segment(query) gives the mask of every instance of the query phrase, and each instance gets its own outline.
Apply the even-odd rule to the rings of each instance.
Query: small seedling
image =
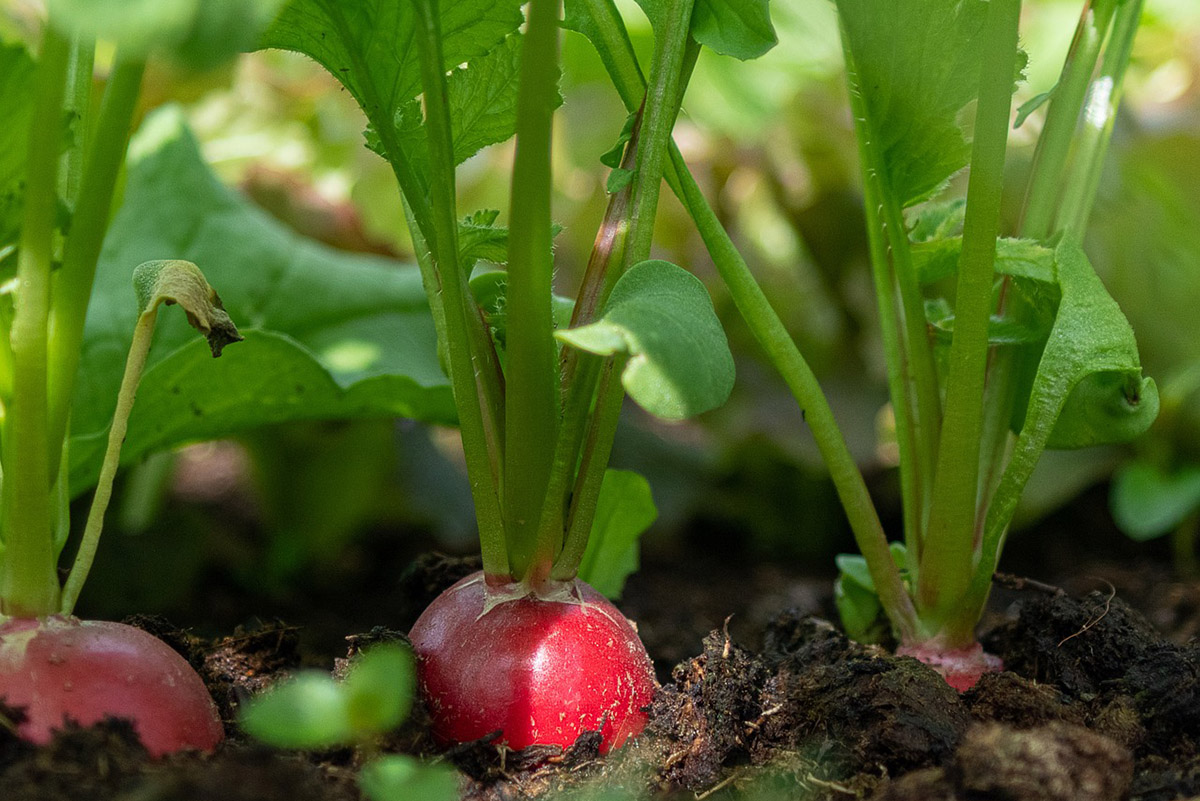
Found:
[[[339,747],[358,747],[371,752],[379,739],[399,726],[409,715],[415,686],[414,664],[410,650],[395,644],[378,644],[355,656],[341,682],[320,671],[305,671],[250,701],[241,711],[240,724],[247,733],[263,742],[282,748],[321,750]],[[410,757],[392,754],[374,756],[362,766],[358,779],[363,792],[374,801],[389,801],[411,798],[433,801],[458,798],[455,772],[446,766],[425,765]]]

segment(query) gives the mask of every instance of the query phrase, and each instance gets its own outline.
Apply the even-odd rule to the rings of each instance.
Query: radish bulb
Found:
[[[537,593],[517,584],[489,585],[481,571],[457,582],[435,599],[415,623],[409,638],[418,657],[418,677],[433,723],[433,735],[444,743],[467,742],[500,732],[500,738],[515,750],[532,745],[570,746],[585,731],[601,732],[600,753],[606,753],[642,731],[648,718],[643,708],[650,704],[656,685],[652,663],[632,624],[606,599],[581,580],[557,582]]]
[[[202,680],[181,656],[160,640],[133,626],[113,622],[85,621],[69,616],[52,616],[40,619],[11,619],[0,625],[0,695],[8,706],[22,709],[26,716],[17,733],[29,741],[44,745],[68,719],[87,726],[109,717],[130,719],[147,751],[154,757],[185,749],[213,750],[225,734],[218,712]]]

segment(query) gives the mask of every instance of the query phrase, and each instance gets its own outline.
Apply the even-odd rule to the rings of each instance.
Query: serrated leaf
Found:
[[[295,234],[219,183],[205,165],[178,109],[169,109],[150,117],[132,143],[124,202],[109,231],[98,268],[85,334],[82,362],[72,406],[71,487],[76,494],[95,481],[136,314],[128,299],[132,266],[170,254],[204,265],[210,281],[221,288],[229,313],[243,328],[244,343],[228,351],[217,366],[181,317],[162,319],[139,390],[122,456],[126,464],[153,450],[194,440],[224,436],[260,424],[290,420],[399,415],[448,423],[454,420],[452,395],[437,360],[434,328],[417,268],[385,259],[338,252]]]
[[[999,238],[996,244],[995,271],[1001,274],[1048,284],[1055,284],[1054,251],[1033,240],[1009,238]],[[921,284],[930,284],[956,275],[962,247],[962,236],[928,240],[913,244],[911,250],[914,268]]]
[[[649,412],[665,419],[683,419],[717,407],[728,397],[733,385],[734,365],[725,336],[703,283],[681,268],[666,261],[650,260],[633,265],[616,283],[602,316],[592,324],[555,333],[566,344],[599,355],[627,354],[629,358],[622,374],[622,383],[632,399]]]
[[[254,698],[240,712],[240,727],[253,737],[280,748],[321,749],[350,744],[355,737],[346,696],[342,688],[328,675],[317,672],[305,672],[288,681],[281,682],[265,693]]]
[[[1133,461],[1123,466],[1114,474],[1110,492],[1110,507],[1118,527],[1130,538],[1140,542],[1151,540],[1169,533],[1200,507],[1200,467],[1192,465],[1173,471],[1167,471],[1154,464],[1141,461]]]
[[[935,200],[921,205],[910,213],[909,238],[912,243],[923,243],[937,239],[948,239],[961,234],[966,208],[966,198],[959,197],[948,200]]]
[[[589,540],[579,570],[579,577],[608,598],[615,599],[621,595],[627,577],[639,568],[638,539],[658,517],[648,481],[640,474],[630,471],[607,469],[604,475]]]
[[[359,774],[359,784],[364,794],[373,801],[453,801],[459,797],[457,773],[446,764],[426,765],[409,756],[396,754],[389,754],[373,760],[363,766]]]
[[[500,270],[479,273],[470,280],[470,289],[476,302],[482,310],[497,347],[497,351],[503,364],[505,359],[507,342],[507,303],[506,298],[508,278],[507,272]],[[551,299],[553,320],[556,328],[564,328],[569,325],[574,307],[574,300],[554,294]]]
[[[420,112],[410,101],[421,92],[419,53],[415,40],[416,15],[411,3],[392,0],[362,0],[350,4],[340,0],[290,0],[264,37],[260,47],[290,50],[308,55],[327,69],[353,95],[382,141],[394,140],[399,148],[406,137],[412,139],[411,127],[419,122]],[[497,47],[523,23],[520,0],[460,0],[440,3],[443,61],[447,71],[497,50],[498,66],[512,53]],[[461,104],[465,98],[484,102],[489,96],[488,87],[478,87],[470,77],[449,80],[460,84],[456,91]],[[510,87],[504,87],[498,98],[505,103]],[[461,126],[455,142],[465,135]],[[385,150],[377,140],[375,147]]]
[[[1134,334],[1122,313],[1095,273],[1079,245],[1066,240],[1055,249],[1055,271],[1062,298],[1034,377],[1023,424],[988,517],[988,531],[1007,526],[1019,497],[1041,453],[1057,435],[1060,448],[1066,431],[1088,443],[1111,442],[1136,435],[1150,426],[1158,412],[1158,390],[1153,379],[1143,378]],[[1068,406],[1068,400],[1083,385],[1087,403]],[[1101,401],[1106,405],[1105,413],[1097,415],[1088,408]],[[1102,376],[1098,387],[1089,386],[1091,376]],[[1102,398],[1096,397],[1096,389],[1103,389]]]
[[[412,654],[405,648],[396,644],[386,643],[373,646],[355,658],[343,683],[343,689],[347,696],[348,714],[354,731],[367,735],[384,734],[398,726],[409,715],[416,681]]]
[[[903,207],[933,195],[950,176],[968,164],[969,146],[958,123],[959,113],[978,93],[982,46],[980,38],[988,4],[985,0],[835,0],[844,29],[843,43],[855,90],[860,93],[866,112],[867,139],[880,155],[885,170],[881,180]]]

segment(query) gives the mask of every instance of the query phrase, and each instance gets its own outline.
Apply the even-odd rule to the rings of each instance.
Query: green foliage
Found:
[[[515,134],[518,80],[520,68],[523,36],[514,32],[489,52],[452,71],[447,78],[446,87],[451,119],[452,144],[455,164],[461,164],[485,147],[507,140]],[[397,110],[395,121],[399,147],[412,166],[427,181],[429,167],[429,157],[421,102],[412,99]],[[387,159],[386,149],[376,132],[367,131],[368,147]],[[562,104],[559,96],[556,105]]]
[[[843,26],[847,65],[865,107],[868,138],[882,158],[884,184],[904,207],[935,194],[949,177],[967,164],[971,152],[959,124],[959,112],[974,98],[979,86],[982,47],[981,32],[988,5],[984,0],[894,0],[881,4],[872,0],[836,0]]]
[[[658,517],[648,481],[640,474],[630,471],[608,469],[604,475],[588,545],[579,568],[579,577],[610,599],[619,597],[627,577],[638,570],[639,564],[637,543],[639,538]]]
[[[241,712],[240,725],[251,736],[278,747],[305,749],[321,749],[360,743],[389,732],[404,720],[410,710],[415,683],[415,672],[412,655],[407,649],[395,644],[382,644],[370,648],[353,661],[344,680],[340,683],[321,671],[304,672],[252,700]]]
[[[692,13],[691,34],[696,41],[722,55],[728,55],[743,60],[755,59],[768,51],[778,42],[769,12],[769,0],[697,0]],[[664,0],[637,0],[656,29],[660,25],[667,10]]]
[[[409,801],[416,798],[422,801],[453,801],[459,797],[457,775],[449,765],[425,765],[408,756],[392,754],[374,759],[363,767],[359,775],[359,784],[366,796],[373,801]]]
[[[838,574],[834,587],[834,599],[843,627],[848,635],[859,642],[874,643],[882,641],[889,632],[889,627],[865,558],[856,554],[840,554],[835,558]],[[907,555],[904,545],[894,541],[889,548],[895,566],[907,580],[905,570]]]
[[[450,391],[437,360],[433,325],[417,270],[382,259],[337,252],[292,233],[222,185],[209,172],[176,110],[152,116],[132,145],[125,203],[114,220],[98,270],[85,337],[83,361],[72,411],[71,486],[77,493],[94,481],[135,316],[128,299],[129,267],[167,252],[203,264],[210,279],[222,288],[230,316],[243,326],[246,343],[229,352],[216,370],[202,345],[193,341],[183,320],[164,320],[144,376],[122,458],[127,463],[150,451],[193,439],[218,437],[264,423],[296,419],[398,415],[444,422],[455,419]]]
[[[995,271],[1000,274],[1050,284],[1055,283],[1054,260],[1054,251],[1032,240],[1005,238],[999,238],[996,244]],[[912,246],[913,264],[921,284],[930,284],[957,275],[962,246],[962,236],[923,240]]]
[[[734,366],[725,335],[715,314],[709,294],[700,281],[681,268],[664,261],[652,260],[633,265],[616,283],[602,316],[594,323],[555,334],[570,346],[599,355],[627,354],[630,358],[621,377],[630,397],[651,413],[666,419],[684,419],[719,406],[728,396],[734,380]]]
[[[264,48],[277,48],[304,53],[321,64],[350,91],[366,114],[378,138],[381,153],[413,144],[414,125],[419,119],[419,110],[409,102],[421,92],[420,61],[415,36],[417,22],[412,3],[389,0],[371,0],[350,4],[337,0],[290,0],[259,44]],[[448,71],[492,51],[523,22],[519,0],[461,0],[440,4],[444,68]],[[461,127],[456,137],[455,156],[473,147],[512,118],[512,100],[516,97],[511,74],[515,42],[497,49],[484,71],[499,84],[493,89],[462,76],[463,70],[455,70],[456,97],[460,112],[467,109],[482,126],[478,134]],[[388,153],[389,159],[399,158],[402,153]]]
[[[143,58],[153,50],[161,50],[185,65],[198,69],[209,69],[250,47],[278,12],[283,0],[58,0],[50,5],[52,22],[65,32],[115,42],[124,58]]]
[[[1200,509],[1200,466],[1190,464],[1175,470],[1168,470],[1147,461],[1135,460],[1121,467],[1114,475],[1110,498],[1110,505],[1115,521],[1122,531],[1133,540],[1141,542],[1161,537],[1176,528],[1190,515]]]
[[[1006,526],[1039,455],[1047,446],[1066,447],[1077,443],[1121,441],[1145,431],[1158,415],[1158,389],[1152,378],[1143,378],[1134,334],[1117,304],[1107,292],[1079,246],[1067,240],[1055,250],[1056,276],[1062,298],[1032,384],[1024,422],[988,518],[988,531]]]

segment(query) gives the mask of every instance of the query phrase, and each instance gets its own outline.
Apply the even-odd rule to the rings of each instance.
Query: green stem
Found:
[[[870,145],[868,112],[860,90],[856,64],[849,48],[844,46],[843,51],[846,66],[852,115],[855,121],[859,154],[864,176],[864,203],[872,274],[880,320],[880,328],[900,459],[900,473],[905,541],[910,560],[917,560],[921,557],[924,531],[924,510],[932,469],[931,448],[918,446],[922,439],[908,349],[904,347],[906,336],[901,322],[897,288],[889,254],[889,246],[893,255],[907,250],[907,237],[901,226],[899,239],[890,233],[895,227],[888,224],[886,193],[881,184],[883,166],[877,162],[874,148]]]
[[[50,434],[52,442],[60,442],[66,435],[74,382],[81,354],[84,325],[98,260],[108,226],[117,179],[124,161],[144,70],[144,62],[122,60],[118,55],[96,123],[95,132],[87,147],[79,190],[81,202],[76,205],[61,267],[54,276],[54,292],[49,325],[49,370]],[[52,457],[55,470],[58,457],[57,447]]]
[[[511,191],[506,303],[508,322],[507,337],[504,511],[505,531],[514,578],[523,578],[530,569],[543,576],[560,545],[560,536],[538,536],[553,461],[560,412],[558,354],[553,335],[552,302],[551,137],[559,71],[558,23],[560,6],[559,0],[531,0],[521,60],[516,129],[517,140]]]
[[[0,569],[0,614],[30,618],[57,612],[60,589],[56,574],[51,521],[51,449],[57,455],[62,445],[57,440],[51,448],[47,412],[47,329],[51,295],[51,268],[62,113],[69,56],[68,42],[50,26],[46,26],[35,80],[36,102],[30,129],[24,211],[17,271],[18,295],[10,336],[13,364],[13,392],[5,417],[2,444],[3,483],[0,516],[5,548]]]
[[[1023,236],[1043,241],[1050,238],[1059,204],[1060,194],[1078,119],[1094,69],[1116,5],[1115,0],[1086,0],[1076,32],[1051,102],[1044,127],[1035,152],[1033,172],[1027,192],[1021,230]]]
[[[495,542],[503,542],[504,526],[499,494],[500,478],[493,472],[478,380],[488,380],[486,359],[478,358],[473,352],[469,321],[474,312],[468,308],[467,290],[458,258],[455,172],[449,110],[441,45],[440,19],[437,0],[416,0],[419,28],[416,36],[421,56],[421,69],[426,111],[426,129],[430,153],[432,210],[423,214],[431,220],[431,229],[421,229],[430,242],[444,306],[447,340],[447,353],[463,445],[483,550],[485,573],[496,576],[510,575],[507,552],[494,549]],[[415,214],[420,203],[411,197]]]
[[[1042,177],[1048,173],[1060,182],[1067,173],[1066,154],[1070,151],[1076,125],[1103,40],[1113,18],[1113,6],[1107,2],[1098,2],[1094,14],[1090,6],[1085,9],[1058,86],[1069,88],[1063,94],[1057,92],[1035,158],[1035,172],[1028,195],[1023,230],[1023,235],[1049,238],[1065,229],[1050,227],[1074,219],[1069,236],[1080,236],[1093,201],[1107,136],[1094,140],[1085,149],[1085,160],[1071,175],[1067,190],[1072,194],[1084,192],[1074,203],[1070,218],[1054,214],[1060,185]],[[1023,447],[1019,437],[1014,452],[1016,460],[1008,464],[994,496],[998,502],[989,505],[978,559],[969,586],[948,626],[963,632],[977,621],[989,594],[991,581],[1020,492],[1031,475],[1041,447]],[[1141,10],[1139,0],[1132,0],[1122,8],[1118,31],[1111,39],[1117,52],[1106,54],[1102,79],[1109,76],[1119,86]],[[1049,136],[1053,141],[1042,148]]]
[[[625,233],[623,259],[617,270],[611,264],[605,280],[613,282],[629,267],[649,257],[654,231],[654,224],[672,130],[681,105],[682,93],[698,55],[698,47],[689,47],[689,32],[693,0],[672,0],[664,12],[664,22],[657,32],[651,68],[651,81],[644,98],[641,123],[636,141],[635,170],[632,184],[628,227]],[[624,393],[619,371],[614,375],[611,366],[605,368],[598,390],[594,413],[584,434],[583,454],[567,514],[567,531],[562,552],[553,567],[552,577],[569,578],[575,574],[583,554],[615,434]],[[567,400],[574,413],[583,398]]]
[[[695,223],[741,315],[797,400],[831,477],[849,521],[859,550],[866,559],[873,582],[890,621],[906,643],[916,636],[916,613],[889,551],[887,538],[869,494],[868,489],[817,379],[732,241],[690,174],[681,168],[683,204],[694,214]]]
[[[563,409],[550,477],[547,486],[539,535],[561,547],[566,527],[565,512],[568,502],[567,492],[576,476],[581,449],[592,410],[603,360],[578,349],[565,348],[562,357],[561,382]],[[604,306],[624,263],[632,185],[627,184],[611,197],[591,252],[569,326],[575,328],[590,323]],[[640,115],[620,163],[622,169],[633,170],[640,130]],[[557,557],[551,575],[572,577],[577,567]]]
[[[593,417],[594,423],[584,444],[579,471],[573,492],[562,549],[552,569],[551,578],[558,580],[569,580],[576,575],[586,550],[594,519],[599,497],[614,441],[613,434],[618,424],[624,396],[620,378],[628,357],[623,355],[603,363],[596,408]]]
[[[118,394],[117,401],[97,484],[77,554],[62,593],[60,613],[71,615],[93,563],[105,517],[112,495],[113,482],[119,465],[121,447],[124,441],[139,382],[149,353],[158,312],[158,305],[139,315]]]
[[[888,549],[886,536],[865,484],[819,383],[687,167],[686,162],[675,143],[670,141],[665,176],[668,183],[692,217],[714,263],[744,320],[795,396],[826,463],[860,550],[868,560],[868,568],[889,620],[905,642],[915,638],[917,615]],[[628,35],[611,0],[579,0],[585,3],[598,38],[597,46],[627,109],[633,112],[642,101],[645,87]]]
[[[64,171],[60,181],[60,193],[71,210],[76,209],[84,163],[85,144],[90,141],[91,107],[91,95],[94,66],[95,42],[87,37],[77,37],[72,43],[69,63],[66,95],[67,101],[66,109],[73,117],[74,134],[72,144],[66,155]]]
[[[974,555],[976,506],[979,494],[980,443],[983,430],[984,395],[988,353],[988,329],[993,303],[994,261],[999,231],[1005,160],[1017,52],[1020,0],[993,0],[988,6],[981,77],[956,294],[954,333],[950,350],[945,411],[929,525],[919,571],[917,596],[922,614],[936,620],[947,617],[968,587]],[[953,648],[973,642],[973,632],[954,632],[963,642],[952,640],[947,643]]]
[[[1143,0],[1127,0],[1116,12],[1108,42],[1105,47],[1100,73],[1090,85],[1083,113],[1083,129],[1076,143],[1071,175],[1067,177],[1065,192],[1058,216],[1064,234],[1078,242],[1082,241],[1095,199],[1123,88],[1123,80],[1131,55],[1133,43],[1140,22]]]

